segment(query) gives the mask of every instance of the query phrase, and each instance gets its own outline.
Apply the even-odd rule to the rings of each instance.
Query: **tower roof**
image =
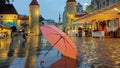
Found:
[[[12,4],[2,4],[4,5],[0,5],[0,14],[18,14],[15,8]]]
[[[32,5],[38,5],[39,6],[38,2],[36,1],[38,0],[32,0],[32,1],[29,6]]]
[[[76,2],[76,0],[67,0],[67,2]]]

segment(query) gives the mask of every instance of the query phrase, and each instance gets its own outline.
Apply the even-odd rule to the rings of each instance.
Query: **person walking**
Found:
[[[17,30],[16,26],[13,26],[9,29],[11,29],[11,36],[12,40],[16,37],[14,36],[18,36],[17,31]]]
[[[11,29],[11,40],[9,48],[8,55],[10,57],[12,57],[14,53],[14,49],[15,50],[18,39],[17,36],[18,36],[17,31],[17,30],[16,26],[13,26],[9,29]]]
[[[24,40],[25,43],[27,40],[27,35],[28,37],[27,30],[26,28],[22,26],[22,29],[21,27],[19,31],[21,35]]]
[[[22,37],[26,43],[27,39],[27,33],[23,28],[22,33]]]
[[[82,35],[82,28],[80,26],[78,29],[78,36],[81,37]]]

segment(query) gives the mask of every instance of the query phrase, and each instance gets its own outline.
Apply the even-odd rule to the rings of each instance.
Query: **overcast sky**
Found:
[[[46,19],[52,19],[56,21],[57,23],[58,21],[59,13],[62,15],[65,5],[67,0],[37,0],[40,6],[40,15],[41,15]],[[24,15],[28,15],[28,7],[32,0],[14,0],[13,4],[15,7],[18,13]],[[90,1],[92,0],[76,0],[76,1],[81,3],[83,6],[84,2],[88,2],[90,5]]]

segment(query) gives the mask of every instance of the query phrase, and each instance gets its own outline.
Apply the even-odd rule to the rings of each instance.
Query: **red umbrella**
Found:
[[[40,28],[43,35],[53,47],[54,47],[59,51],[65,56],[76,59],[77,55],[77,51],[76,46],[73,42],[74,41],[70,41],[72,40],[65,34],[67,33],[65,33],[59,29],[55,26],[51,25],[43,25],[45,26],[41,26]],[[45,56],[47,53],[44,55]]]
[[[71,58],[65,57],[62,58],[51,64],[50,68],[77,68],[76,60]]]

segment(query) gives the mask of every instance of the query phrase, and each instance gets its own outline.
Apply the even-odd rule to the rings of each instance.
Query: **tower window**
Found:
[[[3,17],[4,16],[0,16],[2,19]]]
[[[16,16],[13,17],[16,18]]]

